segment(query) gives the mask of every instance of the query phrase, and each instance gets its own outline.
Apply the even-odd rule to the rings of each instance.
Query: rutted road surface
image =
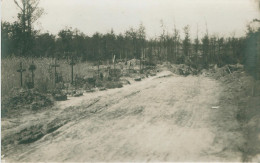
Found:
[[[5,159],[13,161],[241,161],[241,154],[235,148],[231,147],[237,144],[230,145],[231,139],[239,139],[239,136],[233,137],[236,133],[228,130],[220,129],[219,123],[224,123],[218,109],[212,106],[223,106],[220,102],[222,92],[222,88],[221,84],[214,80],[203,76],[191,76],[185,77],[177,76],[168,71],[164,71],[157,76],[116,89],[93,93],[89,93],[79,98],[74,98],[64,102],[58,103],[59,110],[63,110],[58,113],[71,120],[53,132],[32,143],[17,146],[17,148],[8,151]],[[230,129],[236,130],[237,126],[231,116],[226,118],[225,123],[231,124],[227,120],[233,121]],[[57,115],[50,114],[49,117]]]

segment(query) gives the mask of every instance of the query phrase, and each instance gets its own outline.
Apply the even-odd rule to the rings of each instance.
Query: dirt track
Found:
[[[241,161],[241,154],[238,149],[242,141],[241,135],[238,131],[239,127],[229,109],[233,107],[222,103],[221,99],[223,95],[222,85],[215,80],[201,76],[192,76],[184,77],[173,75],[170,71],[165,71],[156,76],[121,88],[93,93],[89,93],[84,96],[72,99],[57,104],[58,110],[54,110],[53,113],[49,113],[49,118],[58,115],[70,120],[56,130],[46,135],[39,140],[29,144],[23,145],[18,145],[16,149],[11,149],[6,152],[5,160],[20,161]],[[211,108],[214,106],[219,106],[219,108]]]

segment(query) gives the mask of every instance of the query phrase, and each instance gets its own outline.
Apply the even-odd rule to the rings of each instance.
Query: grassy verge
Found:
[[[54,68],[51,66],[55,63],[54,59],[48,58],[22,58],[14,57],[12,58],[8,58],[2,59],[2,69],[1,73],[2,77],[1,83],[2,89],[1,88],[2,102],[2,117],[17,116],[25,110],[34,111],[40,110],[43,108],[49,107],[53,105],[53,100],[59,101],[60,100],[67,100],[67,95],[77,97],[83,95],[83,92],[92,92],[98,90],[102,91],[103,90],[124,87],[122,86],[131,83],[125,78],[133,78],[142,76],[147,77],[151,70],[151,68],[146,68],[140,75],[138,61],[134,60],[130,62],[134,63],[129,68],[129,64],[125,64],[125,62],[118,62],[115,66],[105,62],[99,65],[95,63],[83,62],[77,62],[74,68],[74,72],[73,77],[74,81],[71,85],[71,67],[68,60],[63,59],[57,60],[58,67],[56,72],[57,72],[59,81],[55,84]],[[28,69],[33,62],[36,67],[34,74],[34,89],[28,89],[27,85],[32,79],[31,73]],[[23,87],[20,89],[20,75],[17,71],[20,65],[22,61],[23,68],[27,70],[23,74]]]
[[[211,69],[209,73],[203,72],[210,77],[216,79],[222,83],[224,87],[225,94],[223,98],[224,103],[234,106],[231,111],[239,125],[238,131],[242,134],[243,140],[235,140],[235,137],[229,139],[233,142],[238,141],[241,145],[235,146],[236,150],[242,153],[242,161],[254,161],[259,162],[260,150],[260,81],[257,81],[252,77],[245,72],[241,66],[233,66],[238,68],[232,71],[227,66],[223,66],[225,67],[215,69]],[[254,86],[255,94],[251,93]]]

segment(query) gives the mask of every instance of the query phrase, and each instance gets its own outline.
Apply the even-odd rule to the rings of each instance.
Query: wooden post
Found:
[[[131,61],[129,61],[129,67],[128,68],[130,74]]]
[[[34,72],[36,69],[36,67],[33,61],[32,62],[32,63],[29,68],[29,69],[31,72],[32,78],[31,83],[32,81],[32,88],[34,88]]]
[[[142,68],[145,69],[145,62],[144,64],[145,60],[145,50],[143,51],[142,64]]]
[[[100,74],[99,70],[100,72],[99,68],[100,64],[100,60],[98,60],[98,77],[98,79],[100,75],[99,74]]]
[[[113,61],[114,69],[115,71],[115,54],[113,57]]]
[[[56,86],[57,78],[57,73],[56,70],[57,72],[56,68],[60,66],[58,65],[56,60],[55,58],[55,63],[52,65],[50,66],[54,67],[54,83]]]
[[[71,83],[72,85],[74,81],[73,80],[73,66],[75,65],[74,58],[73,56],[71,59],[70,66],[71,64]]]
[[[78,79],[77,73],[75,76],[75,80],[74,84],[75,82],[75,87],[77,87]]]
[[[20,84],[21,88],[23,85],[23,81],[22,76],[23,72],[27,71],[25,70],[27,69],[23,69],[22,66],[22,62],[20,62],[20,69],[19,69],[16,71],[20,73]]]
[[[140,62],[140,74],[142,71],[142,63],[143,53],[141,51]]]

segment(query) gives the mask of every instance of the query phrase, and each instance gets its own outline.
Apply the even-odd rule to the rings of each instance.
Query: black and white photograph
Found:
[[[1,163],[13,162],[260,162],[260,0],[1,0]]]

